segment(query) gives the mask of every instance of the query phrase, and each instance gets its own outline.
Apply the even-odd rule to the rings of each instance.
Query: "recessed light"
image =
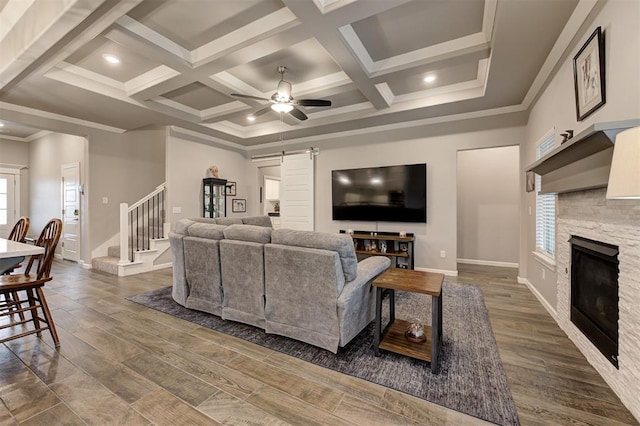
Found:
[[[112,64],[118,64],[120,63],[120,59],[117,57],[113,55],[109,54],[103,54],[102,56],[104,60]]]
[[[436,80],[436,76],[434,75],[429,75],[425,77],[424,78],[424,82],[429,83],[431,83],[435,81]]]
[[[5,126],[4,123],[0,122],[0,128]]]
[[[256,117],[253,115],[248,115],[247,118],[247,120],[252,122],[256,120]]]

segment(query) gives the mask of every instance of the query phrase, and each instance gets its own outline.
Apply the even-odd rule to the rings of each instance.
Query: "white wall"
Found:
[[[87,190],[90,206],[90,238],[88,244],[89,253],[119,232],[119,204],[123,202],[131,204],[153,191],[156,187],[165,181],[165,131],[163,127],[130,131],[123,134],[96,133],[89,136],[89,149],[90,175]],[[107,204],[103,203],[103,197],[107,198]]]
[[[526,143],[521,152],[523,170],[535,160],[535,142],[554,126],[559,134],[566,129],[573,129],[576,134],[595,123],[640,118],[640,38],[637,25],[640,21],[640,2],[634,1],[618,0],[607,2],[600,12],[583,26],[582,34],[532,109],[526,131]],[[601,26],[605,36],[606,104],[582,122],[577,121],[576,116],[573,75],[573,58],[583,44],[598,26]],[[529,193],[524,199],[521,222],[525,228],[521,230],[521,256],[520,275],[531,283],[552,309],[556,310],[557,292],[555,269],[550,269],[535,259],[532,253],[535,249],[535,215],[526,214],[529,209],[535,212],[535,193]],[[545,280],[541,275],[545,269]]]
[[[361,146],[352,146],[323,150],[316,160],[316,226],[318,230],[332,232],[348,228],[361,230],[413,232],[416,236],[415,249],[415,267],[454,273],[457,269],[457,235],[456,158],[458,150],[464,149],[513,144],[523,137],[523,127],[454,134],[416,139],[391,141]],[[388,165],[422,163],[427,163],[427,224],[353,222],[333,221],[331,207],[331,170]],[[444,259],[440,258],[440,253],[443,249],[447,253]]]
[[[168,193],[168,219],[172,225],[179,219],[202,216],[202,179],[206,177],[207,169],[213,165],[218,166],[220,178],[236,182],[236,197],[227,196],[227,217],[239,217],[252,214],[258,214],[258,207],[257,198],[249,199],[248,186],[257,186],[257,178],[249,184],[246,177],[247,169],[249,163],[242,154],[211,145],[204,140],[174,134],[169,131],[166,150],[166,170]],[[233,198],[247,199],[247,213],[231,213],[231,202]],[[180,209],[181,213],[173,213],[174,208]]]
[[[30,225],[29,236],[37,237],[48,221],[53,218],[61,218],[62,203],[61,176],[61,165],[68,163],[80,163],[81,182],[85,182],[83,178],[86,169],[86,158],[87,146],[86,139],[82,137],[56,133],[52,133],[30,142],[29,143],[30,203]],[[81,198],[81,210],[86,212],[86,198]],[[81,215],[81,220],[85,220],[87,215]]]
[[[520,188],[519,146],[458,151],[457,160],[457,186],[458,260],[464,262],[482,264],[493,264],[499,266],[517,266],[519,261],[519,209],[521,193]]]
[[[6,139],[2,139],[0,136],[0,164],[28,165],[29,155],[29,144],[26,142],[17,141]]]
[[[393,130],[355,136],[328,138],[307,143],[306,147],[312,146],[320,148],[320,154],[316,157],[315,190],[315,225],[318,232],[337,232],[341,229],[350,229],[375,231],[410,232],[416,234],[415,255],[415,267],[456,274],[457,234],[456,159],[458,150],[514,145],[520,143],[524,136],[524,129],[520,116],[502,116],[475,120]],[[367,222],[333,221],[331,205],[331,170],[342,169],[416,163],[427,163],[427,224],[388,222]],[[257,163],[253,163],[249,174],[255,182],[258,176]],[[287,146],[285,150],[302,149],[306,146]],[[446,258],[440,258],[440,250],[446,251]],[[283,150],[274,148],[270,152]]]

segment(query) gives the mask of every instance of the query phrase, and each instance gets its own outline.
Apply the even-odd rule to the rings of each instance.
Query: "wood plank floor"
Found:
[[[45,289],[61,340],[61,348],[56,352],[48,335],[41,340],[31,336],[0,345],[0,425],[110,424],[297,425],[418,425],[433,424],[472,425],[485,423],[474,418],[362,380],[337,373],[155,311],[127,301],[125,297],[171,284],[171,269],[124,278],[85,270],[72,263],[55,261],[53,271],[54,279]],[[515,269],[460,265],[459,276],[447,280],[480,285],[483,292],[500,353],[522,425],[577,424],[600,425],[638,424],[526,287],[517,283]]]

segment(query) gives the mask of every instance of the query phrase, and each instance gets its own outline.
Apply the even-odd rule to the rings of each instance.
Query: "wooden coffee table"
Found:
[[[373,285],[376,289],[376,316],[374,350],[376,356],[380,356],[380,349],[389,351],[430,362],[432,373],[437,373],[439,355],[442,342],[442,285],[444,278],[443,274],[396,268],[391,268],[374,280]],[[432,295],[432,326],[424,326],[424,331],[427,338],[425,342],[419,343],[412,342],[406,339],[404,334],[407,328],[411,323],[405,320],[395,318],[395,290]],[[389,323],[382,329],[382,298],[384,289],[388,290],[389,298],[390,316]]]

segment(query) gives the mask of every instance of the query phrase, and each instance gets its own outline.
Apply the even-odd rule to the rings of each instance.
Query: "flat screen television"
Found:
[[[339,170],[332,170],[332,204],[333,220],[408,222],[426,223],[426,193],[427,183],[426,164],[405,165]]]

